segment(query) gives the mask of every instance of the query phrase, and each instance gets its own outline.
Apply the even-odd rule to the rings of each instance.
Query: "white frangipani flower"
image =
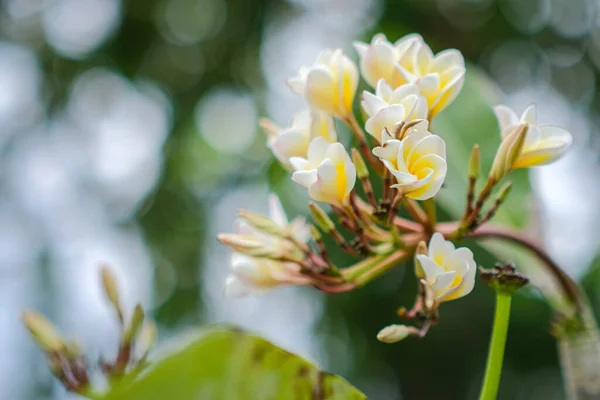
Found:
[[[420,94],[418,86],[413,84],[404,85],[394,90],[382,79],[378,82],[375,94],[365,91],[363,93],[363,99],[361,103],[364,111],[369,117],[365,124],[365,130],[380,143],[382,142],[382,132],[387,129],[391,134],[401,122],[427,118],[428,114],[427,102]]]
[[[432,117],[450,104],[456,97],[462,88],[466,71],[464,58],[458,50],[454,49],[445,50],[435,55],[419,34],[413,34],[405,36],[392,45],[382,33],[374,36],[370,44],[355,42],[355,47],[360,57],[360,67],[362,75],[369,84],[374,87],[380,79],[384,79],[393,89],[409,83],[416,84],[427,101],[429,109],[429,116]]]
[[[316,110],[307,110],[295,115],[292,119],[290,126],[282,129],[277,126],[271,121],[267,119],[262,119],[260,123],[268,137],[267,144],[275,156],[286,168],[291,169],[291,165],[289,161],[290,157],[306,157],[307,152],[310,141],[316,137],[323,137],[327,142],[332,143],[337,142],[337,136],[332,116],[324,112]]]
[[[356,169],[349,155],[341,143],[328,143],[322,137],[317,137],[310,142],[306,158],[292,157],[290,161],[296,171],[292,174],[292,179],[308,189],[309,196],[314,200],[340,206],[346,203],[355,184],[356,178]]]
[[[520,119],[513,110],[506,106],[502,105],[494,106],[494,111],[500,126],[501,137],[504,139],[517,127],[522,124],[528,124],[523,148],[520,155],[517,160],[512,166],[512,168],[524,168],[552,163],[564,155],[572,144],[573,138],[570,132],[563,128],[552,125],[543,125],[541,126],[537,124],[537,114],[535,105],[531,105],[525,110]]]
[[[300,266],[292,262],[282,262],[260,257],[256,257],[238,252],[234,252],[231,257],[231,272],[226,280],[224,292],[226,296],[237,297],[260,292],[273,287],[288,284],[302,285],[310,283],[310,280],[300,274]],[[305,243],[310,239],[310,227],[301,216],[289,222],[277,195],[269,195],[269,215],[273,222],[289,232],[298,242]],[[239,220],[238,225],[239,238],[252,244],[257,243],[276,252],[279,248],[283,252],[290,252],[290,242],[277,236],[266,233],[253,228],[244,222]],[[223,241],[226,245],[228,241]]]
[[[460,248],[456,249],[450,241],[446,241],[440,233],[435,233],[432,237],[430,241],[427,255],[420,254],[416,256],[424,272],[425,276],[422,282],[430,287],[437,303],[444,302],[460,298],[470,293],[474,287],[475,275],[477,267],[473,257],[473,253],[467,248]]]
[[[352,107],[358,83],[358,71],[356,65],[339,49],[333,50],[326,50],[321,53],[312,67],[302,67],[297,76],[289,79],[288,84],[293,91],[303,96],[310,106],[334,115],[342,119],[350,117],[352,113]]]
[[[403,140],[392,139],[386,132],[383,136],[383,144],[373,150],[373,154],[380,158],[386,167],[396,179],[397,183],[391,186],[400,191],[404,196],[418,200],[426,200],[436,195],[443,184],[447,171],[445,142],[438,136],[431,134],[428,130],[428,121],[425,120],[410,128]]]

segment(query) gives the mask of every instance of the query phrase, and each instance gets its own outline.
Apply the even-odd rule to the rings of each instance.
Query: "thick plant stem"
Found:
[[[496,307],[492,334],[483,384],[479,400],[496,400],[501,376],[504,353],[509,323],[511,300],[511,294],[498,292],[496,296]]]

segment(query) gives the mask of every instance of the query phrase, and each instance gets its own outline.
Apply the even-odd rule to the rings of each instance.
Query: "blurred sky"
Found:
[[[304,106],[302,99],[292,94],[284,83],[301,65],[310,64],[324,47],[341,47],[355,58],[351,40],[364,39],[384,28],[392,39],[417,30],[438,50],[456,46],[495,82],[483,96],[522,110],[531,102],[537,103],[541,122],[567,126],[575,136],[574,150],[557,164],[532,172],[532,185],[539,198],[540,233],[553,256],[576,277],[582,277],[599,250],[600,196],[598,72],[600,68],[600,22],[596,0],[421,0],[403,1],[329,0],[248,1],[235,0],[0,0],[0,354],[0,400],[69,398],[53,381],[19,321],[21,310],[36,307],[53,319],[62,330],[84,343],[92,357],[111,350],[117,341],[116,324],[103,299],[98,284],[99,265],[107,263],[117,272],[128,309],[140,300],[157,318],[164,338],[194,323],[231,321],[259,332],[288,349],[309,357],[343,375],[355,369],[357,360],[344,352],[353,341],[351,332],[320,340],[328,331],[323,328],[324,296],[308,289],[285,289],[243,300],[223,298],[222,289],[229,252],[213,239],[217,232],[232,231],[237,207],[265,213],[269,182],[276,187],[290,213],[305,213],[306,193],[280,174],[256,126],[259,116],[267,115],[281,125]],[[374,398],[400,399],[402,390],[390,366],[382,362],[373,376],[365,376],[360,385]],[[518,399],[550,398],[545,391],[518,395]],[[542,370],[535,382],[547,379]]]

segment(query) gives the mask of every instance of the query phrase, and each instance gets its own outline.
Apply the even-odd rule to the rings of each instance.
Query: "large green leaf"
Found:
[[[171,352],[163,358],[154,362],[138,377],[127,377],[107,396],[105,400],[161,400],[166,399],[189,400],[270,400],[299,399],[340,400],[365,399],[366,397],[342,378],[319,370],[311,363],[274,345],[263,339],[238,329],[225,327],[216,327],[195,332],[191,339],[182,339],[186,344],[177,344],[178,349]]]

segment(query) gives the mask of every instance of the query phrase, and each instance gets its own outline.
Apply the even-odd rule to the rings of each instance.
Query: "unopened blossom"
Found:
[[[334,115],[342,119],[350,117],[352,113],[352,107],[358,83],[358,71],[356,65],[339,49],[334,50],[326,50],[321,53],[312,67],[302,67],[297,76],[289,79],[288,84],[293,91],[303,96],[310,106]]]
[[[369,118],[367,120],[365,124],[365,130],[380,143],[382,142],[382,134],[386,129],[392,133],[400,123],[417,119],[426,119],[428,115],[427,101],[420,94],[419,87],[414,84],[407,84],[393,89],[382,79],[378,82],[375,94],[365,91],[363,93],[363,99],[361,103],[363,109]]]
[[[538,125],[536,108],[534,104],[527,108],[519,118],[513,110],[506,106],[502,105],[497,105],[494,109],[500,128],[501,135],[504,141],[520,124],[527,124],[527,130],[525,140],[520,155],[511,168],[524,168],[552,163],[564,155],[572,144],[573,138],[570,132],[561,127],[553,125]]]
[[[287,168],[291,169],[291,165],[289,161],[290,157],[306,157],[307,152],[310,141],[316,137],[323,137],[327,142],[332,143],[337,141],[337,137],[332,116],[324,112],[316,110],[307,110],[295,115],[292,119],[290,126],[285,128],[280,128],[268,119],[261,120],[261,125],[268,137],[267,144],[277,159]]]
[[[382,329],[377,335],[377,339],[382,342],[387,343],[395,343],[404,339],[410,335],[414,334],[415,328],[404,325],[389,325]]]
[[[421,282],[429,286],[437,303],[453,300],[464,296],[470,293],[473,289],[476,270],[477,267],[473,257],[473,253],[467,248],[460,248],[456,249],[450,241],[446,241],[440,233],[435,233],[432,237],[428,247],[428,254],[419,254],[416,257],[425,275]]]
[[[341,143],[329,143],[321,137],[317,137],[310,142],[306,158],[292,157],[290,161],[296,171],[292,174],[292,179],[308,189],[309,196],[316,201],[324,202],[338,206],[344,205],[347,201],[356,181],[356,169],[349,155]]]
[[[397,183],[391,186],[398,190],[404,196],[418,200],[426,200],[436,195],[441,187],[445,178],[447,169],[445,143],[439,136],[431,134],[428,130],[428,123],[426,120],[418,123],[410,129],[402,140],[393,139],[385,133],[382,146],[373,149],[373,154],[380,158],[385,166],[395,178]]]
[[[458,50],[454,49],[445,50],[435,55],[420,35],[414,34],[408,35],[391,44],[382,33],[374,36],[370,44],[359,42],[354,44],[360,58],[360,67],[362,75],[369,84],[374,87],[380,79],[384,79],[393,89],[409,83],[417,84],[422,95],[426,98],[429,109],[429,116],[432,117],[450,104],[456,97],[462,88],[466,71],[464,58]]]
[[[230,263],[231,271],[226,280],[224,292],[228,296],[237,297],[259,292],[274,287],[289,284],[301,285],[308,284],[309,280],[300,274],[301,267],[297,263],[270,259],[236,251],[232,254]],[[294,249],[289,241],[279,236],[260,231],[241,221],[238,225],[238,237],[247,242],[250,247],[254,243],[258,243],[264,248],[274,252],[280,250],[282,255],[287,253],[296,256],[301,254],[298,249]],[[310,228],[303,218],[299,217],[289,222],[279,200],[276,196],[272,195],[269,198],[269,215],[272,220],[290,234],[297,242],[306,243],[310,237]],[[220,234],[220,239],[225,244],[229,244],[225,241]]]

